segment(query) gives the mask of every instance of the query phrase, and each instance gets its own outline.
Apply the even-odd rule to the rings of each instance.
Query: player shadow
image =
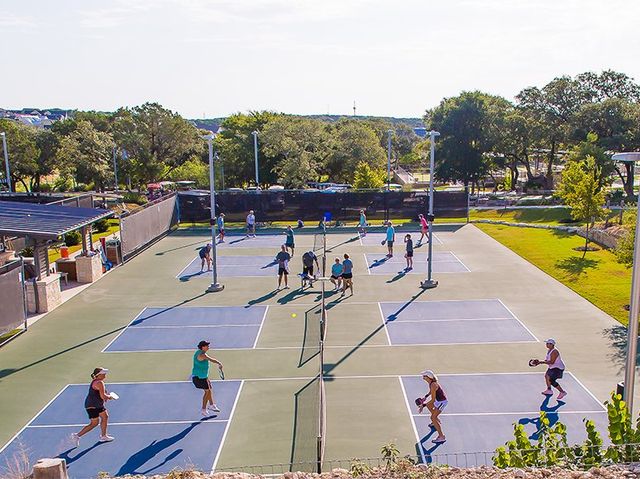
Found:
[[[66,461],[67,465],[69,465],[78,460],[96,448],[106,443],[97,441],[91,446],[81,451],[74,455],[71,455],[72,451],[77,450],[77,448],[73,447],[66,450],[57,455],[58,458],[62,458]]]
[[[16,373],[30,368],[70,352],[87,345],[103,339],[104,338],[120,332],[127,328],[127,324],[106,332],[57,352],[31,362],[18,368],[9,368],[0,370],[0,382],[4,378]],[[181,306],[197,299],[207,294],[208,293],[201,293],[191,298],[189,298],[169,308]]]
[[[278,264],[278,263],[279,262],[274,259],[269,263],[261,267],[260,269],[266,269],[274,266]]]
[[[196,241],[198,242],[191,243],[181,246],[169,249],[155,253],[156,256],[161,256],[167,253],[175,251],[193,246],[202,244],[202,241]],[[198,248],[195,248],[194,251],[198,251]]]
[[[550,406],[549,403],[552,397],[547,395],[540,405],[540,411],[545,413],[545,417],[548,419],[549,423],[548,427],[551,428],[558,422],[559,418],[558,410],[566,404],[564,401],[557,401],[556,406]],[[526,425],[530,424],[534,425],[536,429],[529,437],[529,439],[537,441],[542,431],[542,424],[539,416],[532,418],[522,418],[518,420],[518,424]]]
[[[211,270],[206,270],[202,271],[198,271],[194,273],[183,275],[178,278],[182,282],[188,282],[191,278],[204,275],[211,274]]]
[[[172,310],[184,305],[187,302],[189,302],[204,296],[208,293],[202,293],[188,300],[165,308],[159,311],[152,313],[147,316],[141,317],[132,322],[130,326],[140,325],[146,321]]]
[[[272,298],[276,296],[278,294],[278,290],[273,290],[262,296],[248,301],[246,305],[243,307],[247,308],[251,307],[253,305],[261,303],[267,301]]]
[[[244,236],[240,238],[229,242],[227,244],[231,245],[239,243],[249,239],[248,237]]]
[[[156,456],[166,449],[170,447],[186,437],[192,430],[203,422],[208,418],[203,418],[202,420],[191,423],[179,433],[164,439],[154,440],[147,446],[131,455],[114,476],[120,476],[128,474],[134,475],[145,474],[173,459],[179,455],[182,449],[175,450],[165,458],[162,464],[156,466],[148,471],[140,471],[139,469]]]
[[[277,300],[277,304],[286,304],[300,297],[317,294],[317,291],[303,289],[302,287],[295,289],[291,289],[289,293],[282,297]]]
[[[375,268],[381,266],[387,262],[390,258],[385,256],[385,257],[379,259],[375,259],[369,266],[370,270],[372,268]]]
[[[608,355],[611,361],[619,367],[619,372],[623,371],[626,363],[627,345],[627,328],[621,325],[617,325],[609,328],[604,329],[602,334],[607,338],[612,348],[612,352]],[[640,347],[636,359],[636,365],[640,360]]]
[[[397,272],[395,276],[389,280],[386,281],[387,284],[389,284],[397,281],[405,277],[409,272],[413,271],[413,269],[409,269],[409,270],[405,268],[405,269],[402,270]]]
[[[351,243],[359,240],[359,236],[355,236],[357,237],[353,237],[347,240],[337,244],[330,247],[325,251],[329,252],[327,253],[332,252],[333,249],[343,245]]]
[[[445,443],[440,443],[436,444],[427,442],[433,436],[436,431],[434,427],[430,425],[429,431],[426,435],[419,439],[419,441],[416,445],[416,450],[417,456],[424,458],[426,464],[431,464],[433,460],[432,455],[436,450]]]

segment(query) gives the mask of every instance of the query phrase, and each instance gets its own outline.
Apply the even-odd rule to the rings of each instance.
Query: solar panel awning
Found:
[[[86,208],[56,205],[37,204],[7,201],[0,201],[0,234],[8,236],[28,236],[40,239],[53,240],[64,234],[90,224],[99,220],[113,215],[113,211],[96,208]]]

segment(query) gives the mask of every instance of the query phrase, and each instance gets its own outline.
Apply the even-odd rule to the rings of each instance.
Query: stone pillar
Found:
[[[33,479],[68,479],[66,461],[60,458],[47,458],[38,460],[33,469]]]
[[[33,281],[26,281],[27,308],[29,313],[45,313],[54,309],[62,303],[60,284],[60,276],[57,272],[48,276],[43,276],[42,279],[35,282],[35,288]]]
[[[101,256],[98,254],[88,256],[77,256],[76,259],[77,282],[81,283],[91,283],[102,277],[102,263]]]

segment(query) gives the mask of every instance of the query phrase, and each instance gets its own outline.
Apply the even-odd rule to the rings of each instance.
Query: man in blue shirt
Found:
[[[393,246],[395,239],[395,230],[393,226],[391,221],[388,221],[387,225],[386,234],[386,243],[388,248],[388,252],[387,257],[390,258],[393,256]]]
[[[351,295],[353,295],[353,282],[352,284],[353,273],[352,275],[353,264],[349,257],[349,255],[345,253],[344,258],[342,265],[343,270],[341,275],[343,280],[342,295],[344,295],[347,289],[351,289]]]
[[[220,214],[217,219],[217,224],[219,235],[219,243],[224,243],[224,237],[225,233],[224,224],[224,213],[220,213]]]

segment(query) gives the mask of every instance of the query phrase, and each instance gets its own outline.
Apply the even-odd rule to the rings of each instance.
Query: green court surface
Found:
[[[416,425],[407,404],[401,376],[415,376],[426,367],[444,375],[468,374],[531,373],[527,359],[545,355],[543,339],[554,336],[570,371],[599,402],[605,401],[622,373],[618,324],[611,318],[471,225],[436,230],[442,244],[434,244],[434,251],[452,251],[471,272],[439,275],[440,287],[425,291],[419,288],[420,276],[370,275],[363,255],[387,252],[381,244],[365,246],[351,234],[329,234],[327,264],[349,252],[354,263],[354,296],[327,295],[328,319],[324,358],[326,382],[326,461],[379,456],[382,444],[396,442],[402,454],[419,455]],[[202,339],[212,339],[213,354],[223,362],[227,379],[244,380],[216,466],[218,470],[314,459],[313,438],[307,437],[317,419],[316,398],[308,385],[318,375],[317,338],[319,290],[298,291],[299,279],[291,274],[289,290],[275,291],[276,277],[219,277],[225,287],[224,292],[205,294],[206,280],[179,281],[176,277],[197,254],[197,248],[207,242],[206,236],[179,229],[37,322],[27,333],[0,350],[0,445],[4,445],[67,384],[90,382],[89,374],[97,365],[111,369],[107,382],[186,381],[190,373],[192,351],[102,352],[144,308],[178,308],[216,306],[268,307],[254,348],[215,350],[216,337]],[[407,306],[428,301],[494,300],[500,300],[535,339],[522,342],[460,340],[458,332],[442,344],[396,344],[390,327],[386,328],[379,303],[396,302]],[[277,247],[219,249],[220,256],[275,256]],[[297,235],[296,254],[291,262],[292,273],[301,270],[300,255],[313,245],[314,235]],[[482,404],[486,391],[468,391]],[[199,420],[199,404],[193,403],[194,420]],[[404,246],[398,242],[395,256],[403,256]],[[457,429],[449,432],[448,440],[453,443]],[[505,431],[495,433],[500,446]],[[513,406],[512,411],[535,412]],[[171,334],[185,334],[178,327]],[[82,409],[82,403],[68,406]],[[451,396],[450,403],[462,400]],[[447,417],[442,422],[447,433]],[[171,407],[164,404],[149,407]]]

